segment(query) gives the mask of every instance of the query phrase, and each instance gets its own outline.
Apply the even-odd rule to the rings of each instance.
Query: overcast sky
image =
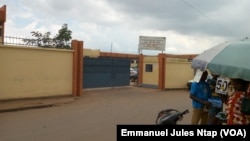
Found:
[[[95,49],[101,49],[99,51],[110,52],[138,54],[138,50],[139,36],[145,36],[166,37],[166,44],[164,53],[171,54],[198,54],[222,42],[238,39],[242,39],[249,36],[250,26],[249,14],[250,4],[249,0],[157,0],[0,0],[1,6],[7,5],[7,17],[5,25],[5,36],[11,36],[32,37],[30,31],[37,31],[44,33],[48,31],[52,33],[51,37],[54,37],[63,24],[67,24],[72,33],[72,38],[78,40],[84,41],[84,48]],[[161,51],[143,50],[142,53],[148,55],[161,53]]]

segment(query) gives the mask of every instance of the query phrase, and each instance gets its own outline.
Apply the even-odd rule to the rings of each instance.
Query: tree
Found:
[[[50,47],[61,48],[65,48],[69,49],[70,47],[69,42],[72,38],[71,33],[72,35],[72,31],[68,29],[68,28],[67,24],[63,24],[62,28],[60,29],[54,38],[50,38],[51,32],[46,32],[43,36],[43,34],[37,31],[32,31],[32,36],[36,37],[36,39],[23,39],[24,42],[28,45],[36,45],[40,47]]]
[[[72,35],[72,31],[68,29],[67,24],[63,24],[62,28],[58,31],[58,33],[54,38],[55,42],[56,40],[57,46],[57,47],[61,47],[60,46],[67,48],[70,48],[70,45],[69,47],[68,43],[72,38],[71,33]]]

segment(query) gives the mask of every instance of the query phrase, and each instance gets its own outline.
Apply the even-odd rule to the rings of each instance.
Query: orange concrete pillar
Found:
[[[75,96],[80,96],[82,92],[83,76],[83,41],[72,40],[71,44],[73,51],[74,49],[73,56],[73,74],[72,91],[72,95]]]
[[[77,75],[78,73],[77,78],[77,94],[75,95],[80,96],[82,92],[83,76],[83,41],[78,41],[77,48],[78,52],[77,50],[77,64],[78,62],[77,67]]]
[[[137,85],[140,86],[142,85],[143,79],[143,72],[144,68],[143,65],[143,61],[144,57],[143,54],[140,54],[139,57],[139,64],[138,65],[139,69],[138,76],[138,81],[137,79],[138,83]]]
[[[73,50],[73,65],[72,67],[73,71],[71,72],[73,72],[72,76],[73,74],[72,79],[72,94],[73,96],[77,96],[77,40],[72,40],[71,45],[71,46]]]
[[[160,54],[158,55],[159,69],[158,84],[158,89],[163,90],[165,89],[165,66],[166,62],[165,64],[166,60],[166,55],[164,54]]]
[[[5,5],[1,7],[0,10],[0,43],[4,43],[4,31],[5,27],[6,15],[6,5]]]

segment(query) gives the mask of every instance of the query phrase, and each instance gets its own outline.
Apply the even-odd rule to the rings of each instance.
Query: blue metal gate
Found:
[[[83,63],[83,88],[90,88],[109,87],[126,86],[130,86],[130,81],[129,77],[130,73],[130,59],[112,58],[89,58],[85,57]]]

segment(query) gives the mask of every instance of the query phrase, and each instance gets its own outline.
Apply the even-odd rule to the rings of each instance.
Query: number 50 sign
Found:
[[[228,88],[230,80],[229,78],[218,77],[220,78],[217,78],[216,87],[215,88],[215,92],[221,94],[225,94],[226,95],[228,91]]]

